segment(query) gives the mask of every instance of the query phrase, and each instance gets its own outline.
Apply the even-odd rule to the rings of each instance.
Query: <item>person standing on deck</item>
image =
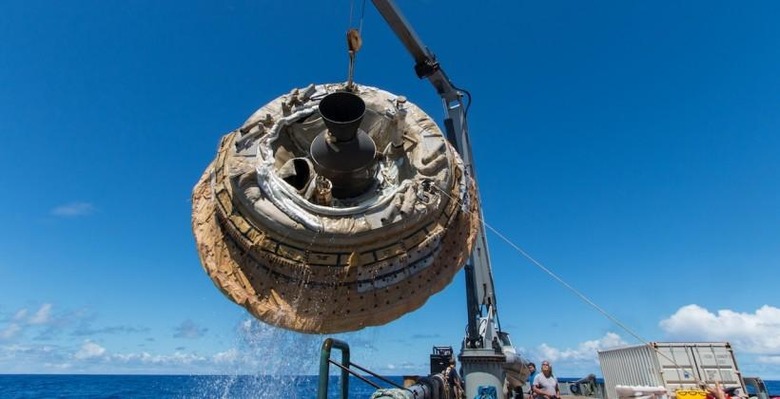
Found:
[[[560,394],[557,379],[552,373],[552,368],[548,360],[544,360],[541,365],[541,373],[536,374],[533,381],[532,388],[533,397],[536,399],[560,399]]]
[[[531,391],[530,386],[534,385],[533,384],[534,379],[537,374],[535,363],[529,361],[528,365],[529,373],[528,382],[529,390],[529,394]]]
[[[457,399],[461,399],[464,391],[462,381],[458,372],[456,369],[456,362],[453,356],[449,361],[449,365],[445,370],[444,374],[450,387],[452,387],[453,393],[453,397]]]
[[[516,392],[515,398],[523,399],[523,397],[530,398],[534,397],[532,387],[534,379],[537,373],[535,363],[529,362],[527,366],[529,370],[529,376],[526,382],[523,386],[519,388],[520,390],[520,396]]]

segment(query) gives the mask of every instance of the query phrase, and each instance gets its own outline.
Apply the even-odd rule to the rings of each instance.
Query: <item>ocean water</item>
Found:
[[[0,399],[41,398],[60,398],[64,399],[91,398],[119,399],[124,398],[209,398],[306,399],[316,398],[318,385],[318,376],[294,376],[282,377],[260,376],[188,376],[166,375],[0,375]],[[374,392],[375,388],[355,378],[350,378],[350,399],[367,399]],[[329,384],[329,397],[334,398],[339,397],[339,377],[331,377]],[[780,381],[765,381],[769,392],[774,395],[780,395]],[[394,382],[401,383],[402,377],[390,377]]]
[[[29,398],[60,398],[64,399],[91,398],[119,399],[124,398],[242,398],[264,399],[268,398],[303,399],[316,398],[318,386],[318,376],[292,376],[282,377],[260,376],[229,376],[207,375],[188,376],[178,375],[0,375],[0,399]],[[377,389],[353,377],[349,381],[350,399],[367,399]],[[340,377],[332,376],[329,381],[329,397],[340,397]],[[402,377],[391,377],[397,384],[402,382]],[[387,384],[379,383],[384,388]]]

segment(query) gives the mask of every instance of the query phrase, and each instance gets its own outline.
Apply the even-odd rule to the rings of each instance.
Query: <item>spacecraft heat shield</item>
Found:
[[[193,228],[201,261],[209,276],[224,294],[264,322],[301,332],[332,333],[385,324],[423,305],[429,296],[446,287],[469,256],[478,226],[475,188],[459,157],[432,119],[413,104],[383,90],[355,84],[353,93],[342,94],[343,85],[331,84],[296,89],[258,109],[240,128],[222,137],[215,160],[208,166],[193,191]],[[350,131],[342,130],[335,134],[323,119],[334,118],[338,121],[351,123]],[[353,170],[338,170],[332,164],[350,164],[362,156]],[[354,153],[337,143],[359,142]],[[333,150],[326,161],[316,155]],[[339,163],[339,156],[350,158]]]

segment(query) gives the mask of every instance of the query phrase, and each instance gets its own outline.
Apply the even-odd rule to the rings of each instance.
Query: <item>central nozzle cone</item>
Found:
[[[358,96],[349,92],[334,92],[326,96],[320,101],[319,108],[320,114],[327,128],[327,132],[323,132],[317,135],[311,144],[310,151],[315,168],[318,173],[332,182],[332,193],[335,198],[348,198],[357,196],[365,192],[374,181],[376,145],[367,133],[359,129],[366,110],[366,103]]]
[[[354,139],[365,114],[366,106],[364,101],[358,96],[349,92],[336,92],[326,96],[320,101],[319,110],[321,116],[330,133],[340,142],[350,141]]]

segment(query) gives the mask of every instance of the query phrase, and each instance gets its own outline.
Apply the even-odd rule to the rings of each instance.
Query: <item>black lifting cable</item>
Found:
[[[354,371],[348,367],[346,367],[343,365],[330,359],[329,358],[328,362],[336,366],[354,376],[366,383],[377,389],[381,389],[381,387],[377,384],[358,374]],[[351,364],[355,367],[357,365]]]
[[[342,365],[342,364],[328,358],[328,362],[336,366],[375,388],[379,389],[383,388],[376,383],[359,374],[349,367],[354,367],[359,370],[372,376],[396,388],[402,389],[406,389],[406,388],[391,380],[365,368],[355,363],[351,363],[347,366]]]
[[[361,371],[362,371],[371,375],[376,378],[393,386],[397,388],[404,388],[403,386],[398,384],[395,382],[375,373],[360,366],[356,364],[352,363],[351,366],[353,366]]]
[[[357,31],[362,34],[363,20],[364,22],[366,4],[366,0],[363,0],[361,10],[360,20]],[[349,25],[348,29],[353,29],[353,23],[354,9],[355,1],[351,0],[350,3],[349,21]]]

